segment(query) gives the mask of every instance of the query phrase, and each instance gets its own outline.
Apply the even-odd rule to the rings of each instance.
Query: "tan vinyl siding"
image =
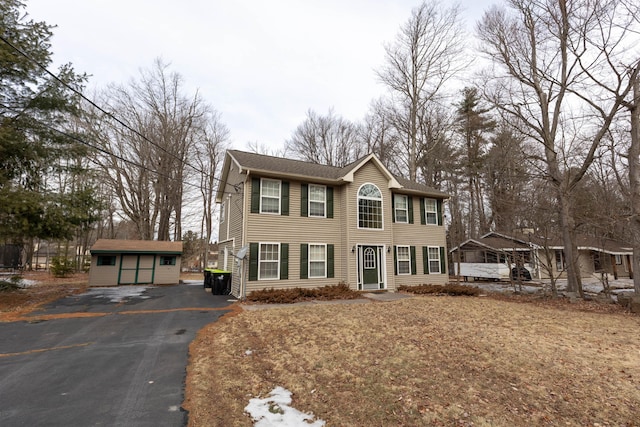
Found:
[[[340,213],[343,209],[340,195],[341,191],[340,187],[334,187],[334,218],[301,217],[300,213],[301,201],[301,182],[295,181],[288,181],[290,185],[289,190],[290,203],[289,208],[289,215],[278,215],[251,213],[247,205],[247,234],[246,243],[257,242],[289,243],[289,269],[288,280],[267,280],[247,281],[247,292],[259,289],[275,287],[281,288],[304,287],[316,287],[336,284],[345,278],[341,275],[344,270],[343,261],[344,247],[342,243],[342,233],[343,227]],[[334,278],[318,279],[300,279],[300,247],[302,243],[334,244]],[[250,179],[247,185],[247,191],[250,195]]]
[[[251,182],[245,182],[246,176],[239,173],[237,165],[232,162],[227,177],[227,184],[225,188],[226,193],[223,197],[225,205],[225,220],[219,224],[219,268],[224,268],[232,272],[231,291],[232,295],[239,296],[241,291],[240,284],[241,271],[236,267],[235,257],[231,254],[236,252],[244,245],[243,236],[243,224],[246,201],[245,195],[250,194],[251,188]],[[225,247],[228,251],[227,265],[223,267]],[[231,184],[236,184],[241,190],[236,192],[235,189]]]
[[[416,250],[416,275],[401,275],[395,276],[396,285],[441,284],[447,283],[449,279],[449,267],[447,264],[447,274],[424,274],[422,247],[445,247],[445,259],[447,254],[446,247],[446,231],[444,226],[431,224],[423,225],[420,222],[420,197],[413,196],[412,199],[414,219],[414,224],[402,223],[393,223],[393,233],[394,245],[404,245],[415,246]],[[393,255],[391,261],[393,264]]]
[[[171,284],[178,284],[179,282],[180,271],[181,261],[181,256],[176,256],[176,261],[175,265],[160,265],[160,256],[156,256],[156,260],[154,280],[154,284],[160,285]]]
[[[179,282],[181,259],[181,255],[166,255],[169,256],[176,256],[176,264],[167,266],[159,264],[162,255],[156,254],[128,254],[114,253],[112,254],[101,254],[92,256],[89,280],[90,286],[115,286],[121,284],[153,284],[157,285],[174,284],[178,284]],[[97,265],[98,256],[116,256],[116,266],[111,266]]]
[[[374,164],[370,162],[358,170],[354,177],[354,181],[346,187],[346,203],[347,207],[346,224],[348,231],[348,248],[361,244],[390,245],[393,240],[391,201],[391,194],[388,181]],[[358,201],[357,196],[359,188],[366,183],[371,183],[377,186],[382,193],[383,229],[358,229]],[[349,264],[348,283],[357,286],[357,255],[351,253],[349,248],[348,257]],[[386,277],[388,290],[395,290],[393,270],[393,256],[386,256]]]
[[[236,192],[233,186],[226,184],[226,193],[223,198],[225,206],[225,220],[219,224],[219,229],[218,240],[223,241],[230,240],[234,238],[238,244],[242,241],[242,230],[244,194],[250,191],[250,182],[245,185],[243,184],[245,177],[239,173],[236,165],[232,164],[229,171],[227,182],[237,184],[240,188],[244,185],[244,190]]]
[[[117,285],[120,265],[120,254],[103,254],[108,256],[111,255],[116,257],[116,265],[114,266],[103,265],[99,266],[97,264],[98,255],[93,255],[91,258],[91,264],[89,274],[89,282],[90,286],[112,286]]]

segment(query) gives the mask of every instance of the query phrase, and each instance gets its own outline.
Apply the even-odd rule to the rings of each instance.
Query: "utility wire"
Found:
[[[182,163],[205,176],[210,177],[217,181],[221,182],[221,180],[214,175],[213,177],[208,173],[198,168],[156,143],[152,141],[140,132],[129,125],[117,117],[112,113],[105,110],[82,93],[65,82],[39,62],[31,57],[21,49],[13,44],[2,35],[0,35],[0,40],[1,40],[25,58],[30,61],[65,87],[77,95],[104,114],[111,118],[119,124],[169,155],[173,157]]]
[[[50,130],[97,151],[117,159],[131,165],[164,178],[175,180],[176,178],[167,175],[143,165],[139,163],[112,152],[102,147],[90,143],[82,139],[77,136],[58,129],[43,121],[31,116],[31,119]],[[19,112],[3,103],[0,103],[0,106],[12,112],[22,114],[24,111]],[[202,189],[200,185],[187,181],[182,181],[182,183],[198,189]],[[96,165],[101,166],[96,160],[90,158],[90,161]],[[236,194],[224,190],[223,194]],[[235,185],[229,184],[232,185],[235,189]]]

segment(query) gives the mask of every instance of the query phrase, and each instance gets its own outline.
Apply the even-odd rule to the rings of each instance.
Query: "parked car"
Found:
[[[532,277],[530,272],[526,267],[522,266],[518,267],[513,267],[511,271],[511,278],[514,280],[531,281]]]

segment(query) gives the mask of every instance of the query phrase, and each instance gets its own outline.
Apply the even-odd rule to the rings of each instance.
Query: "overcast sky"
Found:
[[[140,69],[148,69],[158,57],[171,64],[171,70],[183,75],[188,95],[198,89],[205,100],[221,113],[223,122],[230,128],[233,148],[244,149],[249,141],[278,149],[304,119],[309,108],[323,115],[333,106],[335,113],[353,121],[359,120],[366,114],[370,102],[384,93],[385,89],[378,83],[374,71],[384,63],[384,44],[392,41],[419,1],[399,0],[208,0],[25,0],[27,12],[36,20],[57,26],[52,40],[55,65],[71,62],[76,70],[90,75],[90,86],[102,87],[109,83],[124,83],[139,76]],[[464,17],[469,31],[494,0],[463,0]]]

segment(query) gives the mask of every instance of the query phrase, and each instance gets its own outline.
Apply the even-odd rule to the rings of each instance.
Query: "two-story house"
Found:
[[[252,291],[268,288],[318,287],[343,282],[358,290],[382,290],[395,291],[399,285],[444,284],[448,281],[445,228],[443,222],[443,202],[448,196],[444,193],[393,175],[373,153],[343,168],[231,150],[226,155],[216,200],[220,205],[219,246],[219,267],[232,272],[232,295],[242,298]]]

